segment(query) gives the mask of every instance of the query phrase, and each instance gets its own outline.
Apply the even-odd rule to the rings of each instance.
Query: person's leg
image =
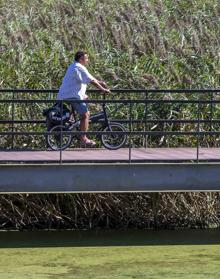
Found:
[[[88,131],[89,123],[89,116],[90,114],[88,110],[87,112],[82,114],[81,116],[80,127],[80,131],[88,132],[86,131]],[[81,141],[85,142],[89,140],[87,136],[85,135],[81,135],[80,140],[81,138]]]
[[[80,103],[72,102],[71,104],[74,109],[79,113],[81,117],[80,124],[80,131],[85,132],[89,131],[88,130],[89,124],[90,111],[89,113],[87,105],[86,103]],[[94,146],[96,143],[88,138],[87,136],[83,134],[80,137],[81,142]]]

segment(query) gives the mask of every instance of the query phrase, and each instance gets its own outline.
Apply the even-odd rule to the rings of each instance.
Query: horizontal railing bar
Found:
[[[143,99],[135,100],[137,99],[115,100],[103,100],[93,99],[95,100],[89,99],[91,100],[74,100],[75,103],[108,103],[116,103],[127,104],[134,103],[132,104],[139,103],[145,104],[158,103],[164,103],[168,104],[177,103],[196,104],[200,103],[201,104],[216,104],[220,103],[220,100],[200,100],[202,99],[196,100],[165,100],[161,99],[157,100],[155,99],[151,99],[145,100],[147,99]],[[9,99],[5,100],[0,100],[0,103],[27,103],[50,103],[59,102],[61,103],[62,101],[53,100],[53,99],[48,100],[42,99],[35,100],[29,99]],[[68,100],[64,100],[63,103],[69,103],[74,101]]]
[[[13,124],[11,123],[18,124],[33,124],[31,123],[35,124],[39,124],[37,123],[41,124],[45,124],[47,122],[44,120],[0,120],[0,124]]]
[[[193,123],[197,124],[198,122],[203,123],[209,123],[207,124],[214,123],[220,123],[220,119],[210,120],[212,119],[205,119],[201,120],[193,119],[188,120],[180,119],[156,119],[140,120],[136,119],[138,120],[133,120],[130,122],[135,123],[171,123],[169,124],[176,123],[174,124],[183,123]],[[129,123],[129,120],[113,119],[112,121],[112,119],[109,121],[116,122],[125,123]]]
[[[153,93],[216,93],[220,92],[220,89],[173,89],[146,89],[142,88],[144,89],[111,89],[111,92],[120,93],[144,93],[142,92]],[[59,89],[0,89],[0,93],[58,93]],[[96,93],[101,92],[100,90],[96,89],[90,89],[86,91],[89,93]]]
[[[194,135],[198,136],[207,135],[220,135],[220,131],[196,131],[192,132],[188,131],[119,131],[90,131],[86,132],[82,131],[62,131],[62,134],[85,135],[83,134],[90,135],[140,135],[189,135]],[[57,130],[52,132],[0,132],[0,136],[17,135],[17,136],[36,135],[42,135],[42,136],[54,134],[58,134]]]
[[[57,89],[0,89],[0,93],[58,93],[59,90]]]
[[[182,119],[150,119],[146,120],[140,119],[133,120],[130,122],[134,123],[170,123],[170,124],[174,123],[178,124],[179,123],[193,123],[197,124],[198,122],[202,123],[206,123],[210,124],[210,123],[214,124],[216,123],[220,123],[220,119],[203,119],[199,120],[195,119],[186,120]],[[44,120],[0,120],[0,124],[13,124],[11,123],[18,124],[46,124],[46,121]],[[110,122],[125,123],[129,123],[130,121],[127,119],[109,119]],[[104,120],[100,120],[97,122],[104,122]]]

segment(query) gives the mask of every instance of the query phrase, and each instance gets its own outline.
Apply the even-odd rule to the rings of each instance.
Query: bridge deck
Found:
[[[197,158],[197,148],[131,148],[131,160],[135,162],[145,162],[168,161],[174,162],[196,160]],[[118,150],[96,149],[82,149],[76,149],[64,151],[62,153],[62,160],[69,162],[124,162],[128,161],[129,157],[129,148],[123,148]],[[60,151],[0,151],[0,162],[56,162],[60,160]],[[199,161],[220,161],[220,148],[199,148]]]

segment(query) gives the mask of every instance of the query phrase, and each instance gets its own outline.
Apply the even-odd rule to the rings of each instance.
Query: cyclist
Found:
[[[89,122],[89,117],[90,113],[88,109],[87,103],[81,102],[83,103],[77,103],[73,100],[86,100],[88,97],[86,93],[87,84],[91,83],[99,89],[106,93],[110,93],[110,91],[107,87],[105,82],[98,80],[91,75],[88,71],[86,67],[89,61],[89,57],[87,53],[82,51],[78,51],[75,55],[75,61],[68,68],[63,79],[57,98],[57,100],[71,100],[71,104],[72,108],[76,110],[76,112],[80,114],[81,118],[80,125],[80,130],[84,132],[88,132]],[[90,140],[87,136],[83,134],[80,138],[82,143],[91,146],[95,146],[96,142],[92,140]]]

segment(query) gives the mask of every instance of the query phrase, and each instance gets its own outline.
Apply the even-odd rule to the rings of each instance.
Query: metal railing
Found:
[[[218,147],[218,142],[220,118],[220,113],[218,105],[220,101],[219,95],[220,89],[188,90],[171,90],[141,89],[137,90],[133,89],[120,89],[112,90],[112,94],[106,95],[105,100],[99,90],[88,90],[91,99],[82,101],[97,106],[103,103],[108,104],[111,108],[110,116],[111,120],[119,122],[126,126],[126,131],[120,132],[89,130],[86,134],[90,136],[100,136],[104,134],[123,134],[127,135],[128,139],[125,147],[129,150],[128,155],[128,162],[132,162],[131,152],[132,148],[144,148],[175,147],[184,146],[196,148],[196,157],[191,161],[200,162],[199,152],[201,147]],[[50,132],[46,131],[45,120],[42,116],[42,109],[54,104],[58,90],[1,89],[0,92],[0,108],[1,112],[0,121],[0,135],[1,151],[11,151],[15,150],[26,151],[49,150],[43,141]],[[63,132],[76,135],[80,135],[86,132],[74,131]],[[64,162],[62,155],[63,150],[59,150],[59,163]],[[188,140],[191,136],[192,141]],[[174,137],[180,137],[176,140]]]

